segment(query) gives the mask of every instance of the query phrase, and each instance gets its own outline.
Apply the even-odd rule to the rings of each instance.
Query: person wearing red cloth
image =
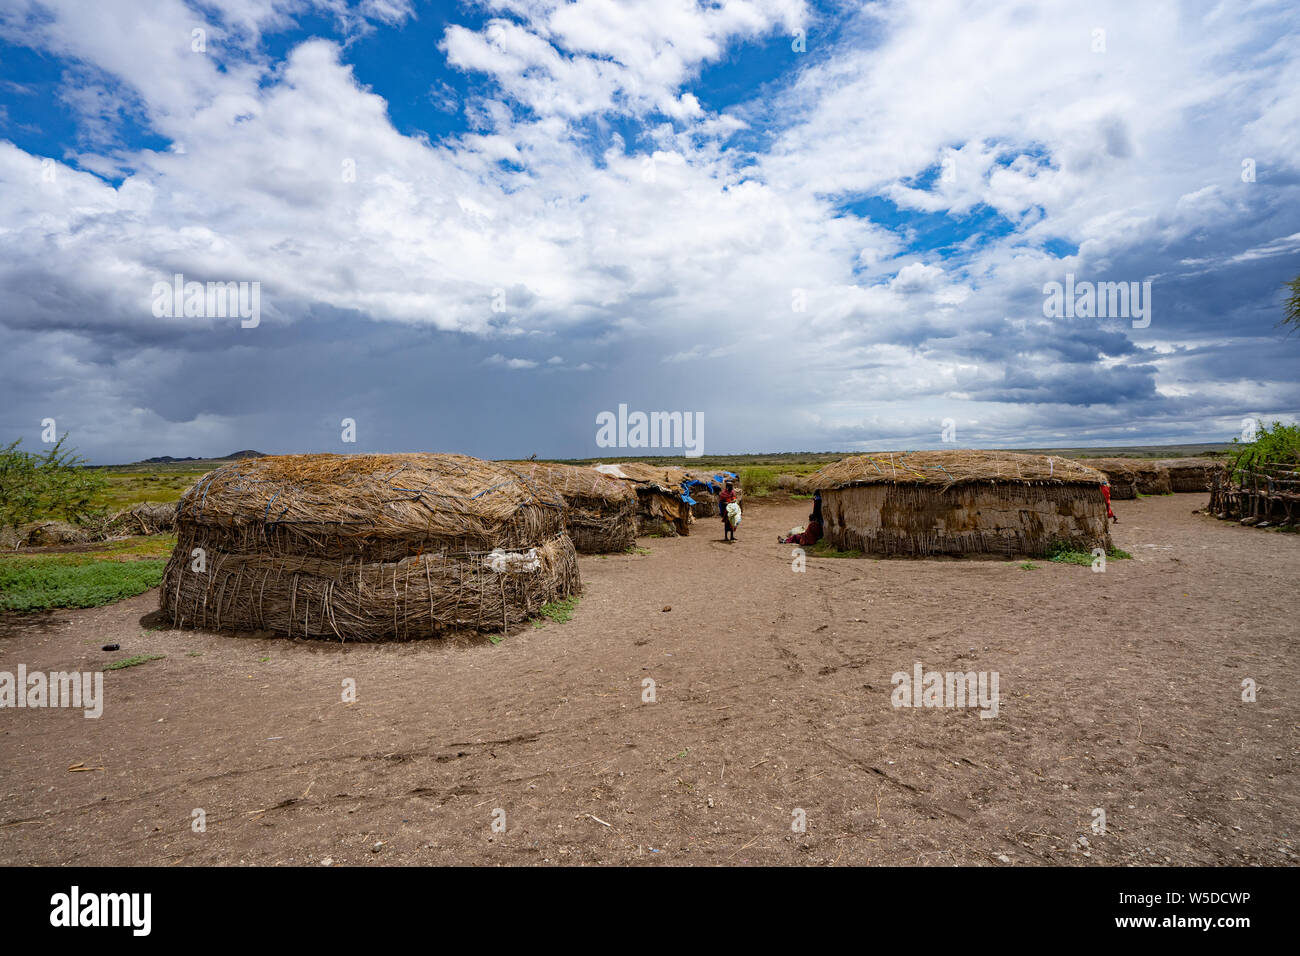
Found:
[[[1101,489],[1106,505],[1107,517],[1117,523],[1118,519],[1111,507],[1111,493],[1110,486],[1108,481],[1104,481],[1101,485]]]
[[[735,541],[735,528],[731,523],[727,510],[727,505],[738,500],[732,482],[728,480],[719,495],[719,505],[720,513],[724,527],[724,541]]]
[[[809,514],[808,523],[802,533],[789,535],[783,538],[779,538],[779,543],[786,544],[793,544],[803,546],[810,546],[816,544],[822,537],[822,525],[815,514]]]

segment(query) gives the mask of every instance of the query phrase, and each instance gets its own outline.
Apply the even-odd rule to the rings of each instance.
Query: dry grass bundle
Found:
[[[1100,458],[1096,459],[1085,459],[1082,463],[1099,470],[1111,477],[1112,489],[1112,498],[1134,497],[1138,494],[1149,495],[1167,494],[1172,492],[1169,470],[1158,462],[1151,459],[1119,458]],[[1130,495],[1121,495],[1116,493],[1116,478],[1133,485],[1134,493]]]
[[[523,621],[546,603],[575,592],[580,586],[573,544],[563,532],[563,505],[557,494],[509,468],[461,455],[280,456],[232,462],[203,477],[183,496],[177,512],[178,543],[165,574],[161,592],[162,608],[176,625],[272,630],[280,633],[347,640],[409,639],[430,636],[452,629],[501,630]]]
[[[790,494],[808,494],[812,492],[807,483],[810,476],[806,475],[787,473],[777,475],[776,482],[777,488]]]
[[[1216,476],[1227,476],[1227,466],[1224,462],[1208,458],[1175,458],[1157,460],[1156,464],[1168,471],[1171,489],[1175,493],[1190,492],[1203,492],[1211,490]]]
[[[91,529],[59,520],[52,520],[36,523],[25,529],[24,544],[31,547],[42,547],[86,543],[96,540],[97,536]]]
[[[177,505],[170,504],[141,503],[119,512],[109,519],[105,530],[107,535],[149,535],[174,532],[176,525]]]
[[[1104,476],[1094,470],[1054,456],[958,451],[893,453],[858,456],[828,465],[810,477],[805,487],[822,491],[823,526],[828,543],[837,549],[889,556],[1042,556],[1062,545],[1082,550],[1110,548],[1105,505],[1100,488]]]
[[[565,529],[579,553],[615,553],[634,546],[637,527],[636,517],[638,501],[633,485],[604,475],[591,468],[539,462],[508,462],[503,464],[527,478],[551,489],[563,499]]]

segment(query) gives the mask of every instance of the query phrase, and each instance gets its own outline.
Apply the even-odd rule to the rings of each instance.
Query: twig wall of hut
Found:
[[[1076,550],[1111,549],[1101,472],[1077,462],[1055,456],[968,450],[887,453],[854,456],[824,467],[807,480],[807,487],[822,492],[823,528],[828,543],[840,550],[899,556],[1047,555],[1054,547],[1065,546]]]
[[[1138,495],[1160,495],[1173,493],[1169,468],[1157,460],[1141,459],[1110,458],[1106,459],[1084,459],[1079,463],[1103,472],[1110,478],[1112,489],[1112,498],[1129,498]],[[1122,485],[1125,491],[1131,481],[1134,493],[1117,494]]]
[[[824,491],[822,509],[826,540],[836,549],[891,556],[1044,556],[1060,543],[1082,551],[1111,547],[1104,500],[1099,486],[995,483],[983,482],[958,484],[948,488],[919,484],[880,484],[858,485]]]
[[[1216,477],[1222,474],[1226,475],[1226,463],[1206,458],[1186,458],[1182,459],[1167,459],[1157,460],[1157,464],[1167,470],[1172,491],[1178,493],[1208,492],[1213,487]]]

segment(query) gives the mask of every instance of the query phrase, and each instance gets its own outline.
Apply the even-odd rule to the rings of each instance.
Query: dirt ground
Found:
[[[98,721],[64,709],[0,711],[0,864],[929,864],[1296,864],[1300,793],[1296,774],[1300,536],[1268,533],[1194,514],[1205,494],[1116,502],[1115,544],[1134,556],[1104,571],[1047,563],[809,558],[802,574],[774,538],[806,515],[807,501],[750,502],[735,546],[722,543],[720,522],[700,521],[687,539],[641,539],[650,554],[581,558],[585,592],[574,619],[480,642],[356,645],[155,629],[156,590],[106,608],[7,618],[0,624],[0,670],[92,670],[132,654],[165,654],[165,659],[105,674],[105,711]],[[924,669],[999,672],[999,715],[982,720],[977,709],[893,708],[891,674]],[[1257,681],[1258,701],[1242,702],[1242,679]],[[356,680],[357,702],[342,702],[344,680]],[[1106,834],[1093,832],[1094,809],[1105,810]],[[643,679],[654,680],[655,702],[643,702]],[[206,831],[192,827],[195,809],[205,811]]]

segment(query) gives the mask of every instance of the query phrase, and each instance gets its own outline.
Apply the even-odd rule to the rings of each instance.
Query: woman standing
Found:
[[[719,508],[724,527],[724,541],[735,542],[735,526],[729,513],[729,506],[734,504],[738,505],[738,496],[734,489],[732,481],[727,480],[719,496]]]

